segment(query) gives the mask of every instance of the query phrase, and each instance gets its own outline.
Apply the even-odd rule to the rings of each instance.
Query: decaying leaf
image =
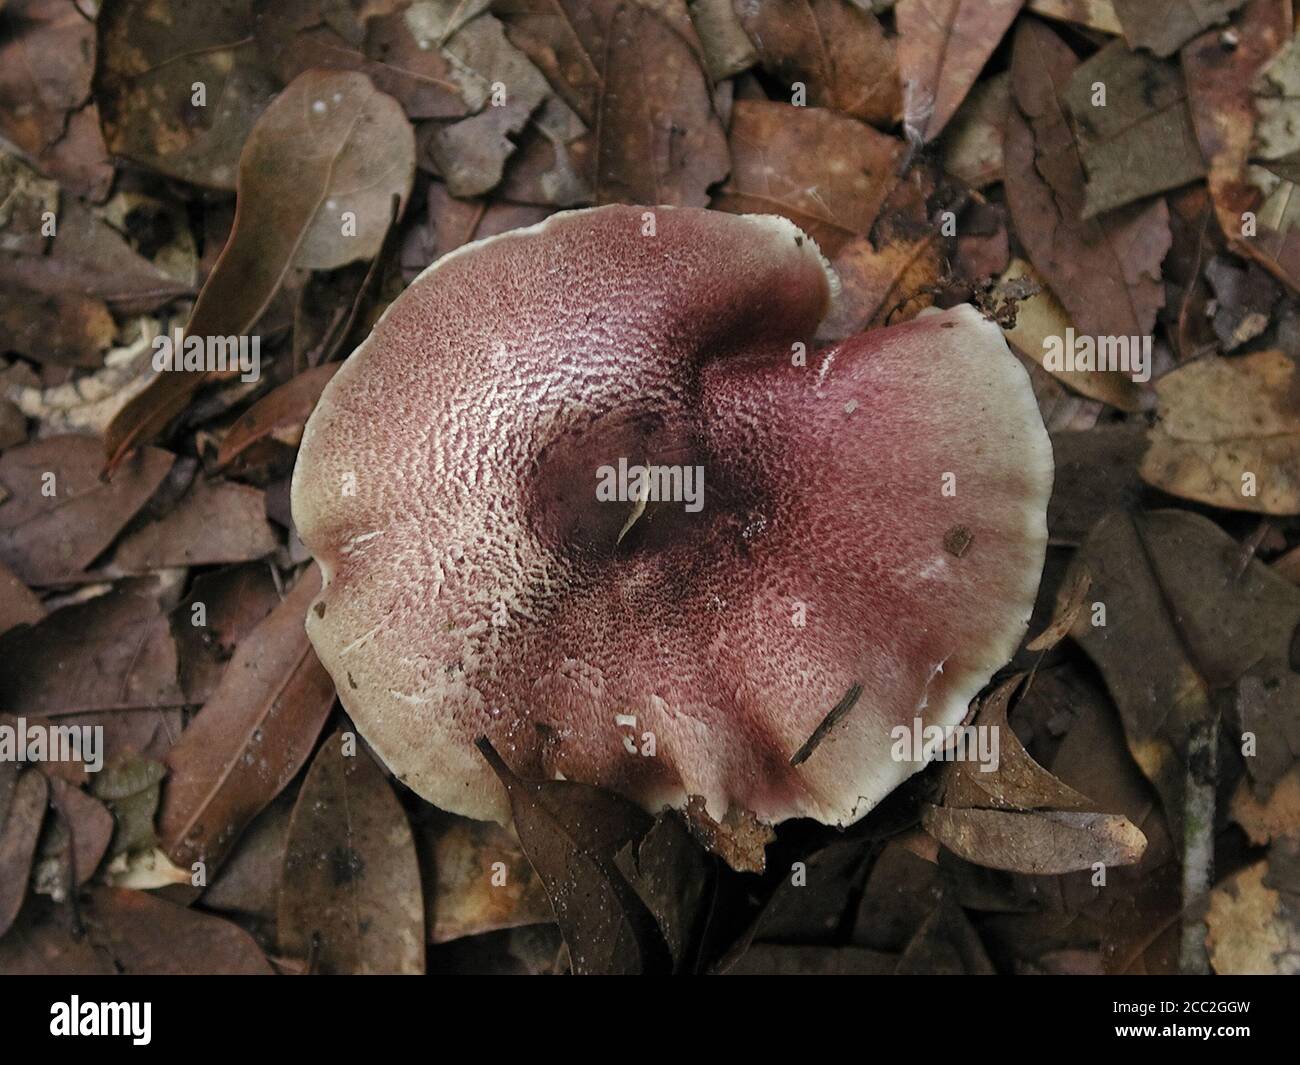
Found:
[[[177,653],[159,597],[161,589],[156,581],[148,579],[122,581],[102,595],[63,606],[30,627],[13,629],[0,638],[0,704],[12,713],[38,716],[178,706],[186,701],[177,683]]]
[[[321,587],[319,570],[314,565],[302,574],[282,604],[249,634],[230,661],[216,690],[168,754],[169,775],[159,819],[159,832],[169,858],[183,869],[200,860],[211,877],[250,820],[287,785],[305,762],[315,744],[335,697],[333,684],[311,648],[302,624],[306,609]]]
[[[1300,675],[1290,667],[1291,637],[1300,621],[1300,590],[1254,559],[1242,566],[1240,546],[1206,518],[1178,510],[1128,515],[1117,514],[1103,520],[1083,543],[1072,565],[1090,572],[1095,608],[1081,615],[1072,635],[1097,664],[1120,711],[1131,754],[1159,792],[1170,825],[1181,826],[1187,748],[1192,728],[1215,717],[1218,705],[1233,709],[1243,733],[1254,737],[1245,766],[1261,795],[1268,795],[1300,751],[1296,714],[1300,704]]]
[[[1273,514],[1300,514],[1300,381],[1293,358],[1272,349],[1229,360],[1212,356],[1181,367],[1157,381],[1159,420],[1150,432],[1150,447],[1143,460],[1140,473],[1145,481],[1171,494],[1227,508]]]
[[[1010,74],[1002,72],[975,85],[948,125],[943,142],[944,169],[974,188],[981,188],[1003,179],[1004,161],[1004,132],[1008,110],[1012,106]]]
[[[781,103],[741,100],[734,105],[730,137],[733,174],[714,199],[714,208],[735,213],[774,213],[786,216],[816,240],[823,254],[834,257],[851,238],[867,235],[898,177],[896,168],[905,148],[902,143],[854,120],[824,109],[794,108]],[[772,165],[774,158],[785,161],[781,168]]]
[[[175,975],[202,973],[271,975],[272,969],[250,934],[229,921],[167,902],[144,892],[122,888],[102,887],[93,890],[82,912],[90,938],[99,951],[105,953],[118,973],[130,974]]]
[[[802,0],[796,3],[765,3],[760,0],[738,0],[732,5],[756,52],[759,64],[786,86],[803,85],[807,96],[800,104],[835,110],[884,128],[896,122],[901,108],[899,75],[894,46],[873,14],[844,0]]]
[[[1078,130],[1080,158],[1088,176],[1083,217],[1089,218],[1159,192],[1178,187],[1204,176],[1206,171],[1187,104],[1182,74],[1176,63],[1161,61],[1141,53],[1134,53],[1117,40],[1076,67],[1064,93]]]
[[[1300,890],[1293,876],[1283,891],[1271,884],[1271,866],[1267,859],[1247,867],[1213,890],[1210,897],[1207,944],[1214,970],[1220,975],[1300,975]]]
[[[940,134],[976,80],[979,73],[1024,4],[1024,0],[898,0],[895,10],[899,34],[899,66],[903,85],[904,127],[909,139],[916,143],[927,143]]]
[[[0,823],[0,936],[4,935],[12,925],[26,896],[33,859],[47,807],[48,786],[44,775],[37,769],[27,769],[19,773],[8,806],[7,815]]]
[[[337,370],[340,364],[328,363],[300,373],[260,399],[232,425],[229,432],[223,440],[217,458],[217,466],[226,467],[240,454],[258,441],[268,436],[294,430],[299,432],[314,408],[322,390]]]
[[[507,790],[517,832],[524,849],[542,881],[568,947],[574,973],[641,973],[654,966],[667,949],[652,915],[617,866],[616,856],[625,846],[645,836],[653,822],[649,815],[623,798],[590,786],[568,781],[530,782],[516,776],[485,739],[478,745]]]
[[[280,951],[305,960],[322,974],[418,974],[424,971],[424,916],[418,865],[410,826],[385,776],[366,751],[358,748],[355,736],[336,733],[321,746],[304,781],[290,822],[283,866],[277,926]]]
[[[1142,832],[1122,815],[1052,811],[1036,813],[986,809],[951,809],[944,807],[929,807],[921,822],[942,844],[961,857],[980,865],[1033,875],[1060,874],[1093,867],[1097,862],[1108,866],[1123,866],[1139,860],[1147,842]]]
[[[1026,20],[1017,28],[1012,65],[1014,107],[1009,111],[1005,148],[1007,197],[1016,229],[1034,264],[1068,312],[1080,335],[1095,338],[1127,338],[1134,344],[1149,333],[1164,296],[1159,266],[1171,243],[1167,208],[1162,200],[1121,208],[1096,219],[1084,220],[1085,172],[1064,96],[1078,60],[1068,46],[1044,24]]]

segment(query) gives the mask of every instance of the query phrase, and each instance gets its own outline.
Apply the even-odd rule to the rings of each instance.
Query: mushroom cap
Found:
[[[406,289],[328,385],[305,430],[291,491],[294,520],[325,581],[306,622],[311,640],[362,735],[403,781],[435,805],[475,818],[507,820],[506,792],[473,743],[484,734],[520,776],[573,779],[615,790],[654,810],[702,796],[716,819],[737,808],[771,824],[798,815],[841,825],[856,820],[923,763],[895,755],[895,725],[960,723],[972,698],[1013,654],[1028,624],[1045,554],[1052,454],[1027,375],[996,327],[967,305],[814,350],[812,339],[835,284],[814,242],[785,219],[688,209],[614,206],[556,214],[541,224],[473,243],[438,260]],[[703,506],[597,500],[600,466],[703,467]],[[855,683],[863,693],[802,760],[795,756]]]

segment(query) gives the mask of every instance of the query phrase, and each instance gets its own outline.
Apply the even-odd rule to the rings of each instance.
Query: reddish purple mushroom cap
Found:
[[[474,742],[485,735],[517,774],[537,779],[566,778],[614,789],[653,810],[702,796],[714,818],[745,811],[770,824],[798,816],[848,824],[922,766],[893,756],[895,725],[960,723],[972,698],[1013,654],[1028,624],[1044,558],[1052,453],[1026,374],[995,327],[967,305],[815,350],[811,341],[835,284],[813,242],[784,218],[613,206],[556,215],[539,225],[468,245],[436,262],[405,291],[331,381],[307,426],[294,476],[292,505],[300,536],[321,565],[326,585],[306,619],[311,639],[361,733],[401,779],[435,805],[476,818],[507,820],[506,793]],[[633,484],[612,502],[597,496],[622,461],[664,473],[665,502]],[[826,716],[858,684],[861,698],[806,751]],[[682,499],[702,467],[702,499]]]

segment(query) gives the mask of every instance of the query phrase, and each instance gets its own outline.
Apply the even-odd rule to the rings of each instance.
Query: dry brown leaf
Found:
[[[250,446],[268,436],[295,429],[299,432],[314,408],[322,390],[339,367],[339,363],[327,363],[298,374],[255,402],[232,426],[222,441],[216,462],[218,467],[224,467]]]
[[[773,3],[760,0],[738,0],[733,6],[763,68],[786,86],[805,85],[807,99],[801,104],[832,109],[881,127],[891,127],[900,116],[901,92],[894,46],[873,14],[846,0],[801,0]]]
[[[1029,0],[1028,10],[1038,15],[1077,24],[1107,34],[1118,35],[1122,33],[1122,28],[1115,10],[1113,0]]]
[[[192,485],[173,510],[124,537],[113,552],[107,564],[107,570],[114,575],[147,573],[166,568],[233,563],[260,559],[274,552],[279,542],[266,516],[264,493],[258,489],[234,482],[199,479]]]
[[[1209,928],[1207,942],[1214,971],[1220,975],[1300,975],[1300,900],[1291,894],[1278,891],[1268,885],[1269,860],[1261,860],[1236,874],[1211,892],[1207,924]]]
[[[414,136],[399,103],[376,90],[365,76],[355,72],[307,71],[296,79],[259,118],[240,154],[236,219],[232,234],[196,302],[185,332],[196,337],[242,336],[249,332],[270,304],[290,268],[331,269],[376,254],[393,218],[394,199],[405,203],[414,175]],[[208,375],[201,372],[162,372],[115,417],[104,437],[110,470],[134,447],[160,432],[183,408]]]
[[[898,0],[895,11],[899,34],[898,59],[903,86],[904,126],[909,140],[922,145],[939,136],[973,85],[980,72],[1023,6],[1025,0]]]
[[[927,830],[956,855],[978,865],[1034,875],[1058,874],[1087,869],[1099,863],[1108,867],[1132,864],[1140,859],[1147,842],[1142,832],[1122,815],[1056,811],[1028,812],[982,809],[955,809],[927,806],[921,821]]]
[[[765,101],[739,100],[734,105],[730,137],[733,174],[714,199],[713,207],[734,213],[774,213],[786,216],[816,240],[823,254],[834,257],[853,237],[866,236],[898,179],[897,167],[905,145],[853,119],[823,109],[801,108]]]
[[[251,819],[288,784],[309,756],[334,701],[334,686],[309,645],[303,625],[308,606],[320,589],[320,572],[314,565],[304,572],[282,603],[241,643],[214,693],[166,756],[169,772],[157,827],[169,859],[184,869],[201,860],[210,879]]]
[[[1014,328],[1002,329],[1008,342],[1023,355],[1034,360],[1055,378],[1081,394],[1126,411],[1137,411],[1140,406],[1140,389],[1129,374],[1111,370],[1087,370],[1047,367],[1048,341],[1063,343],[1074,326],[1067,311],[1030,264],[1021,259],[1013,259],[997,283],[1003,287],[1018,281],[1027,280],[1040,285],[1040,291],[1018,303]]]
[[[943,142],[943,157],[945,170],[974,188],[979,189],[1003,179],[1004,161],[1004,131],[1011,102],[1011,80],[1008,72],[1002,72],[975,85],[948,125]]]
[[[6,816],[0,824],[0,936],[4,935],[12,925],[26,897],[33,859],[47,807],[48,786],[45,777],[38,769],[30,768],[19,773]]]
[[[1245,0],[1165,0],[1161,3],[1153,3],[1149,0],[1111,0],[1126,39],[1131,49],[1148,49],[1158,56],[1168,56],[1193,37],[1212,27],[1226,22],[1230,14],[1242,6]]]
[[[311,962],[313,971],[328,975],[357,974],[422,974],[424,970],[424,909],[414,840],[404,812],[383,772],[351,733],[337,732],[323,743],[304,780],[290,821],[281,880],[277,926],[279,949],[286,955]]]
[[[1081,218],[1086,198],[1085,173],[1063,95],[1078,61],[1072,50],[1043,23],[1027,19],[1016,30],[1012,67],[1013,94],[1016,106],[1009,110],[1005,147],[1007,198],[1017,233],[1034,264],[1068,312],[1080,335],[1095,338],[1129,338],[1132,342],[1149,335],[1165,296],[1159,267],[1171,243],[1167,208],[1163,200],[1128,206],[1086,221]]]
[[[1156,385],[1159,419],[1150,432],[1150,446],[1140,467],[1143,480],[1171,494],[1226,508],[1282,515],[1300,513],[1300,382],[1293,359],[1274,349],[1232,359],[1210,357],[1189,363],[1162,377]]]
[[[101,554],[160,485],[173,464],[173,455],[154,448],[142,449],[119,469],[117,476],[105,483],[97,477],[102,455],[94,438],[60,435],[10,449],[0,457],[0,559],[28,584],[47,584],[75,578]]]

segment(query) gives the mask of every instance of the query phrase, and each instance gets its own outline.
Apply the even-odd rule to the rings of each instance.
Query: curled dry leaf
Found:
[[[986,772],[983,763],[967,758],[952,761],[944,779],[943,805],[945,809],[976,808],[1029,811],[1035,810],[1088,811],[1095,805],[1091,800],[1064,784],[1034,760],[1023,747],[1007,720],[1007,710],[1011,698],[1023,680],[1023,676],[1016,676],[1002,684],[982,702],[972,724],[998,737],[996,768]]]
[[[1080,614],[1089,603],[1088,594],[1091,588],[1091,576],[1085,571],[1078,571],[1069,583],[1062,587],[1052,619],[1045,629],[1025,645],[1026,650],[1038,652],[1050,650],[1063,640],[1074,627]]]
[[[1086,200],[1085,172],[1064,94],[1079,60],[1070,49],[1047,25],[1028,19],[1016,31],[1012,65],[1014,107],[1009,110],[1005,149],[1007,199],[1017,233],[1034,265],[1066,309],[1080,335],[1090,337],[1129,338],[1134,343],[1150,333],[1164,296],[1159,267],[1172,241],[1165,201],[1130,205],[1094,219],[1082,219]]]
[[[1035,875],[1061,874],[1093,867],[1098,862],[1110,867],[1126,865],[1139,861],[1147,843],[1144,834],[1122,815],[1053,811],[1032,813],[986,809],[953,809],[928,806],[921,820],[925,828],[953,853],[977,865]]]
[[[215,692],[167,755],[169,774],[158,824],[164,850],[175,864],[187,869],[195,860],[206,863],[209,880],[251,819],[287,785],[305,762],[315,744],[334,700],[334,686],[310,647],[302,622],[308,606],[320,589],[320,572],[314,565],[304,572],[282,603],[246,637],[230,661]]]
[[[101,554],[159,486],[173,464],[173,455],[153,448],[143,449],[121,467],[116,478],[105,483],[98,478],[100,452],[94,438],[60,435],[11,449],[0,456],[0,559],[28,584],[48,584],[74,578]]]
[[[898,179],[897,166],[905,150],[902,143],[852,119],[824,109],[800,108],[766,101],[740,100],[734,105],[730,137],[733,174],[714,199],[714,208],[739,214],[770,213],[783,215],[810,235],[826,256],[834,256],[854,237],[866,236]],[[772,164],[775,159],[784,160],[781,169]]]
[[[758,62],[773,76],[787,86],[802,85],[808,97],[802,104],[834,110],[882,127],[890,127],[897,121],[901,107],[899,72],[893,44],[874,15],[854,4],[836,0],[803,0],[797,3],[769,3],[741,0],[732,6],[756,51]]]
[[[1143,460],[1140,473],[1145,481],[1171,494],[1225,508],[1281,515],[1300,513],[1300,380],[1294,360],[1280,351],[1271,350],[1231,359],[1209,357],[1186,365],[1162,377],[1156,385],[1159,419],[1150,432],[1150,447]]]
[[[307,961],[322,974],[422,974],[424,970],[424,911],[415,845],[407,818],[383,773],[353,735],[338,732],[324,742],[312,763],[298,797],[289,826],[280,889],[277,930],[280,952]]]
[[[407,200],[414,174],[414,136],[398,102],[376,90],[363,73],[312,70],[300,75],[257,120],[240,157],[234,230],[196,302],[185,332],[196,337],[246,335],[270,304],[290,268],[331,269],[376,254],[393,218],[393,199]],[[104,438],[109,468],[115,468],[127,451],[158,433],[180,412],[207,377],[203,372],[165,372],[126,405],[109,426]]]
[[[904,127],[910,141],[920,144],[927,143],[939,135],[970,90],[982,68],[1024,4],[1024,0],[898,0],[895,11],[899,34],[898,59],[903,86]]]
[[[1140,391],[1131,376],[1118,371],[1056,364],[1047,357],[1059,347],[1062,351],[1074,326],[1068,312],[1050,289],[1042,285],[1039,275],[1030,264],[1021,259],[1013,259],[998,281],[999,289],[1028,281],[1040,286],[1039,291],[1018,301],[1014,326],[1002,328],[1007,340],[1015,349],[1041,366],[1055,378],[1081,394],[1129,412],[1140,409]]]
[[[1122,33],[1122,28],[1112,0],[1029,0],[1028,10],[1039,15],[1075,24],[1107,34],[1118,35]]]

